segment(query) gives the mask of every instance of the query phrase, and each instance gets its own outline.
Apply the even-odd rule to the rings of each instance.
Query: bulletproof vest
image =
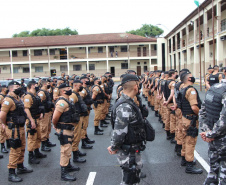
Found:
[[[99,85],[95,85],[93,86],[91,92],[93,89],[93,88],[97,86],[97,88],[98,86],[100,90],[101,92],[102,93],[98,93],[95,99],[95,101],[100,100],[104,100],[105,99],[105,95],[102,89]]]
[[[162,82],[163,80],[164,79],[160,79],[159,78],[158,83],[157,89],[159,90]]]
[[[219,83],[219,73],[218,73],[214,75],[212,74],[210,74],[209,78],[209,82],[210,86],[215,85],[213,84]]]
[[[80,96],[78,92],[73,91],[72,93],[73,93],[77,96],[78,100],[74,105],[76,110],[77,110],[78,114],[80,114],[86,112],[87,112],[87,106],[84,101],[83,101],[81,96]]]
[[[177,107],[181,109],[181,105],[179,93],[180,91],[180,87],[182,83],[183,85],[183,82],[179,82],[175,84],[174,91],[175,98],[177,105]]]
[[[52,106],[51,107],[52,102],[50,96],[48,92],[42,89],[41,88],[37,94],[41,91],[45,93],[46,99],[42,101],[42,103],[45,108],[45,113],[47,113],[51,111],[52,109],[51,110]]]
[[[110,94],[112,94],[113,90],[113,86],[110,81],[107,82],[109,93]]]
[[[60,97],[56,102],[56,103],[60,100],[64,100],[67,104],[68,102],[69,108],[69,110],[65,112],[62,113],[58,122],[69,123],[76,123],[74,119],[73,118],[75,115],[76,114],[75,107],[74,103],[70,102],[65,98],[64,97]]]
[[[158,77],[154,77],[153,82],[153,86],[154,88],[156,84],[155,80],[160,78]]]
[[[111,119],[111,123],[114,130],[114,126],[116,117],[116,108],[120,105],[124,103],[129,104],[136,113],[136,116],[134,116],[135,120],[131,120],[128,126],[128,132],[125,137],[124,144],[128,145],[140,143],[146,140],[146,135],[144,121],[140,110],[138,106],[132,101],[124,98],[125,97],[120,97],[119,99],[114,105],[112,109]]]
[[[168,86],[169,86],[169,84],[173,81],[175,80],[170,79],[165,82],[164,92],[164,96],[167,101],[171,93],[171,91]],[[172,100],[168,103],[172,103],[173,100]]]
[[[163,79],[161,83],[161,92],[165,92],[165,85],[167,80],[165,80]]]
[[[198,106],[200,110],[201,106],[202,102],[201,102],[198,91],[192,86],[187,86],[189,87],[183,88],[180,90],[181,101],[180,99],[181,103],[181,107],[182,115],[184,116],[192,114],[195,114],[192,109],[189,102],[185,97],[186,93],[189,88],[194,88],[197,94],[197,99],[198,103],[197,107]]]
[[[3,96],[4,99],[6,95],[0,94],[2,96]],[[0,108],[1,110],[1,106],[2,106],[0,103]]]
[[[14,111],[9,111],[7,115],[6,121],[9,122],[13,122],[15,125],[15,120],[16,120],[20,117],[24,117],[26,119],[27,117],[26,112],[24,110],[24,105],[22,101],[20,99],[19,101],[14,98],[14,97],[8,95],[5,97],[7,97],[11,98],[14,102],[16,107]]]
[[[206,119],[208,127],[209,125],[209,127],[211,131],[215,123],[219,120],[221,109],[222,111],[222,96],[226,91],[226,84],[224,83],[219,84],[219,83],[212,86],[211,87],[207,92],[205,98],[205,102],[206,114],[207,118]]]
[[[105,93],[109,95],[110,94],[109,85],[108,87],[105,83],[104,86]]]
[[[36,95],[36,96],[31,93],[27,92],[26,94],[28,94],[32,97],[33,103],[31,107],[29,109],[32,117],[34,118],[38,115],[40,114],[39,106],[41,105],[41,101],[40,97]]]
[[[87,96],[84,97],[83,100],[84,101],[86,105],[91,105],[93,103],[91,95],[91,91],[90,93],[89,88],[84,88],[87,92]]]
[[[51,92],[49,94],[52,102],[53,98],[53,94],[54,88],[53,87],[49,87],[51,88]]]

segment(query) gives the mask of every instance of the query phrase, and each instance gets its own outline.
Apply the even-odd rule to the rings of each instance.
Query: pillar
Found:
[[[11,78],[13,79],[14,78],[13,73],[13,66],[12,61],[13,63],[12,56],[12,50],[10,50],[10,55],[11,69]]]
[[[51,74],[50,69],[51,71],[50,66],[50,55],[49,46],[48,49],[48,66],[49,72],[49,76],[51,76]]]
[[[32,74],[31,70],[32,70],[31,66],[31,62],[29,62],[29,71],[30,75],[29,73],[30,77],[31,78],[32,78]]]
[[[89,73],[89,61],[87,59],[87,73]]]
[[[70,71],[69,58],[69,48],[67,46],[67,65],[68,71],[68,75],[70,75]]]
[[[109,51],[108,50],[108,46],[106,46],[106,59],[107,57],[106,63],[107,69],[105,70],[109,71],[109,66],[108,55]]]
[[[216,51],[217,51],[216,56],[217,59],[216,64],[219,65],[221,63],[223,63],[223,41],[221,41],[220,36],[218,33],[217,35],[216,38],[217,36]],[[221,32],[221,2],[218,2],[216,6],[217,6],[217,33]]]

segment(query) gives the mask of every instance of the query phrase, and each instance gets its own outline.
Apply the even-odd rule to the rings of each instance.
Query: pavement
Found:
[[[60,157],[60,145],[58,139],[54,134],[56,130],[52,129],[50,140],[58,145],[52,148],[52,152],[44,152],[48,155],[47,158],[41,160],[40,164],[36,165],[28,165],[28,153],[26,149],[24,165],[34,170],[34,173],[19,175],[23,178],[23,182],[16,184],[21,185],[65,185],[118,185],[121,181],[121,170],[117,161],[117,156],[108,154],[107,148],[110,144],[112,129],[110,125],[106,128],[104,128],[104,135],[95,137],[93,124],[94,116],[94,111],[91,111],[89,122],[88,133],[89,137],[97,142],[93,145],[93,149],[86,150],[80,149],[83,152],[87,152],[87,157],[86,155],[87,162],[82,164],[73,163],[71,159],[72,164],[80,167],[82,169],[78,172],[74,173],[78,180],[74,182],[65,182],[60,180],[60,167],[59,163]],[[144,166],[142,171],[147,174],[147,178],[141,180],[141,185],[201,185],[204,181],[207,175],[207,173],[198,161],[196,165],[204,170],[203,174],[197,175],[185,174],[185,167],[181,167],[180,164],[181,158],[176,155],[174,151],[174,145],[167,141],[165,132],[155,116],[154,113],[150,108],[148,119],[156,130],[156,139],[152,142],[148,142],[146,146],[146,150],[142,153],[142,157]],[[0,160],[0,185],[15,184],[8,182],[8,171],[7,167],[8,161],[8,154],[3,154],[4,158]],[[208,145],[199,138],[196,146],[196,150],[205,161],[208,162],[208,157],[207,153]],[[200,92],[201,99],[205,97],[205,92]],[[115,99],[116,94],[114,89],[113,99]],[[147,104],[144,99],[142,103]],[[116,83],[115,88],[116,88],[118,83]],[[114,100],[112,102],[113,105]]]

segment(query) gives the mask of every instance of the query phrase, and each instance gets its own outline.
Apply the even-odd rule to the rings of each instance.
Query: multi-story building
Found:
[[[119,76],[128,69],[136,70],[139,75],[147,70],[161,69],[161,65],[157,62],[157,55],[158,47],[156,38],[147,38],[125,33],[114,33],[112,34],[100,34],[82,35],[60,36],[24,37],[26,38],[12,38],[0,39],[0,79],[14,78],[39,77],[52,76],[55,72],[58,77],[63,72],[70,75],[75,74],[79,75],[87,72],[94,73],[98,76],[103,75],[106,71],[110,71],[115,76]]]
[[[167,45],[167,56],[166,69],[175,68],[179,70],[182,68],[186,68],[190,69],[193,74],[197,77],[199,77],[200,73],[199,47],[201,47],[201,73],[203,77],[206,72],[206,70],[209,66],[214,64],[213,59],[215,57],[215,64],[220,65],[226,66],[226,0],[214,0],[212,5],[212,0],[205,0],[200,6],[200,36],[201,43],[199,46],[199,19],[198,8],[196,9],[190,14],[181,22],[167,35],[165,37]],[[212,16],[212,6],[213,8],[213,12],[214,16]],[[213,48],[216,48],[214,53]]]

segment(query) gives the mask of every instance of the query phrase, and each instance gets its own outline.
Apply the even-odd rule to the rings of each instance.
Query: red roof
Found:
[[[80,45],[97,44],[101,44],[120,43],[124,43],[145,42],[155,42],[158,40],[155,38],[148,38],[136,35],[134,35],[127,33],[108,33],[106,34],[94,34],[82,35],[60,36],[48,36],[30,37],[26,37],[6,38],[0,39],[0,47],[1,49],[8,48],[13,48],[34,47],[59,46],[74,45]]]

